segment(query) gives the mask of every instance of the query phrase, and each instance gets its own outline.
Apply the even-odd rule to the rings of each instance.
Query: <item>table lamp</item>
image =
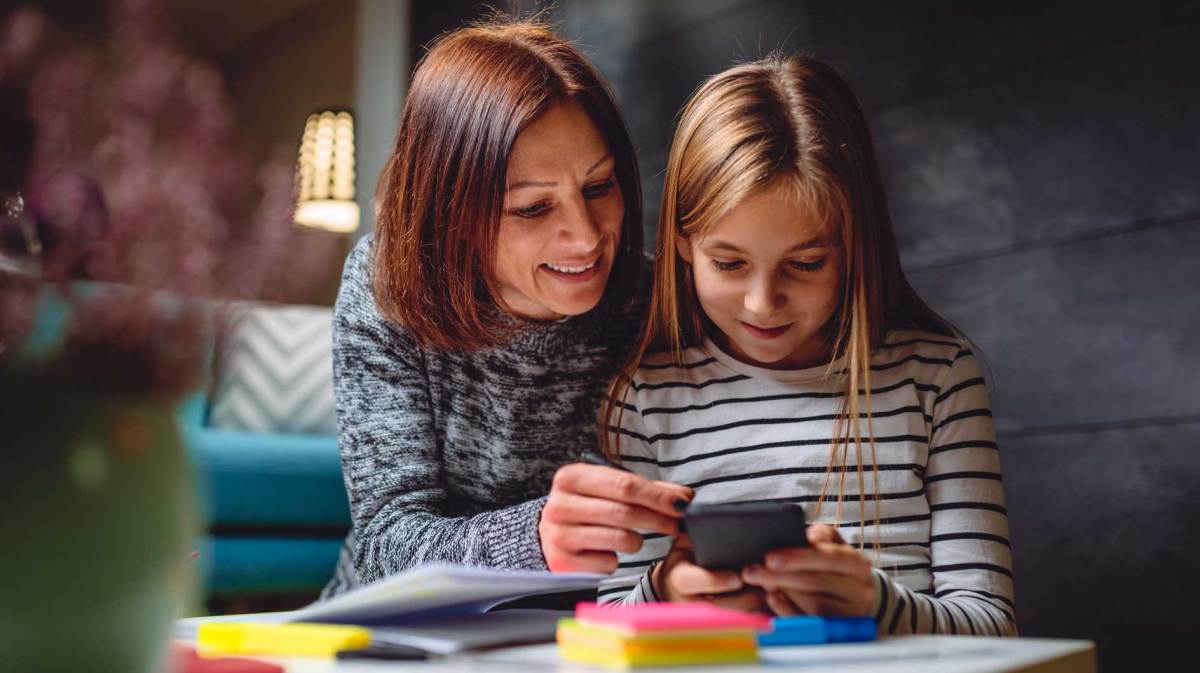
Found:
[[[354,123],[350,112],[342,110],[330,110],[310,114],[306,121],[299,151],[298,169],[299,195],[294,220],[299,225],[336,233],[350,233],[358,228],[360,216],[358,205],[355,201]]]

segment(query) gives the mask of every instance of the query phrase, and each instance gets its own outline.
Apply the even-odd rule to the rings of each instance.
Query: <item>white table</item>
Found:
[[[1091,641],[1020,638],[1016,639],[956,636],[900,636],[869,643],[760,649],[762,662],[754,665],[732,665],[697,667],[644,668],[638,671],[662,671],[666,673],[761,673],[786,667],[796,671],[819,671],[827,673],[1095,673],[1095,646]],[[297,659],[272,660],[284,664],[288,673],[310,673],[345,672],[378,673],[393,671],[432,673],[596,673],[605,669],[560,661],[553,643],[437,659],[425,662]]]

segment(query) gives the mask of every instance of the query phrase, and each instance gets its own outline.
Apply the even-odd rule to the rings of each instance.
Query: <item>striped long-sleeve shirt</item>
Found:
[[[876,470],[872,471],[870,445],[864,445],[866,507],[862,511],[854,445],[850,446],[841,517],[835,520],[839,475],[830,476],[826,499],[818,514],[817,505],[826,477],[831,442],[843,397],[837,375],[825,379],[826,366],[785,372],[754,367],[734,359],[710,342],[686,350],[681,368],[664,356],[649,356],[637,372],[621,418],[620,447],[623,463],[642,475],[694,487],[696,503],[767,501],[801,503],[810,522],[834,523],[848,544],[860,546],[873,564],[878,598],[872,611],[883,634],[910,633],[1015,635],[1011,555],[998,452],[985,383],[973,353],[959,340],[924,332],[896,330],[871,358],[871,397]],[[620,556],[620,569],[600,590],[601,602],[656,600],[648,571],[667,554],[674,538],[643,532],[645,543],[638,553]]]

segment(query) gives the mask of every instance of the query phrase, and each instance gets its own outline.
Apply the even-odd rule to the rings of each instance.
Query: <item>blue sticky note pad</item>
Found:
[[[841,617],[839,618],[826,618],[826,625],[828,642],[832,643],[845,642],[864,642],[876,640],[877,625],[874,619],[869,617]]]
[[[758,642],[761,647],[850,642],[864,642],[876,640],[876,622],[870,617],[844,618],[827,618],[812,616],[774,617],[771,632],[759,633]]]
[[[814,644],[818,644],[827,642],[826,620],[820,617],[810,616],[792,616],[790,617],[778,617],[771,620],[772,630],[758,635],[758,644],[763,647]]]

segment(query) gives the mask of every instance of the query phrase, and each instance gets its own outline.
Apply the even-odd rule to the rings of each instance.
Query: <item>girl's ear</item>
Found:
[[[676,249],[680,257],[688,264],[692,264],[692,253],[690,240],[680,237],[676,237]]]

